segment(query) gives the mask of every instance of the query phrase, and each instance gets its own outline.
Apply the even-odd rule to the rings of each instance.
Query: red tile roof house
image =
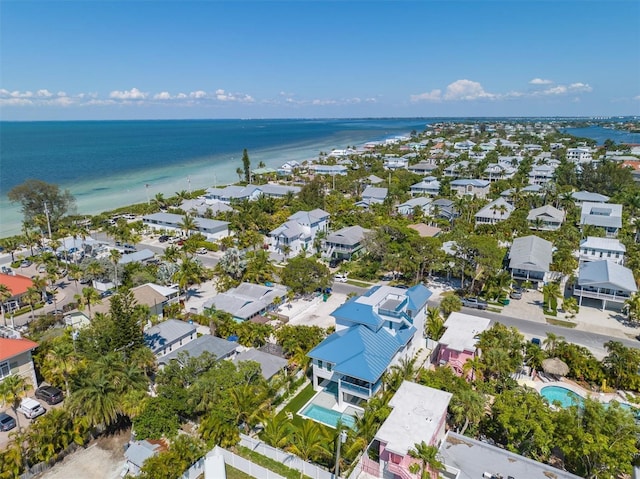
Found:
[[[34,388],[38,386],[32,359],[31,351],[36,348],[39,344],[24,338],[20,339],[0,338],[0,382],[12,375],[19,375],[24,377]]]
[[[22,306],[21,299],[28,289],[33,286],[33,281],[28,277],[20,275],[16,275],[0,274],[0,284],[5,285],[12,292],[12,296],[8,301],[4,303],[5,311],[12,311]]]

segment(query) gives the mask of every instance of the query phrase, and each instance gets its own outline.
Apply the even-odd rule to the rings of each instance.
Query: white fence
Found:
[[[248,448],[260,454],[270,458],[290,468],[301,472],[305,475],[313,479],[336,479],[332,473],[313,464],[308,463],[294,455],[268,445],[259,440],[241,434],[240,445]]]
[[[220,449],[225,461],[225,463],[257,479],[285,479],[284,477],[252,462],[233,453],[224,449]]]

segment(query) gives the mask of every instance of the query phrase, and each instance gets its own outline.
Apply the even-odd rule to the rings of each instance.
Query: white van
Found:
[[[46,411],[39,402],[31,398],[23,398],[20,405],[18,409],[25,417],[29,419],[33,419],[45,413]]]

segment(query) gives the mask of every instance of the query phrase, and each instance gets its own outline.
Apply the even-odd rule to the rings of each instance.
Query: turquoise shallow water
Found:
[[[427,123],[425,119],[337,119],[333,120],[189,120],[48,122],[0,122],[0,237],[19,233],[21,217],[16,207],[7,201],[6,194],[12,187],[30,178],[38,178],[70,190],[76,198],[79,213],[91,214],[129,204],[146,201],[147,191],[151,197],[158,193],[171,195],[177,191],[202,188],[237,181],[236,168],[241,166],[242,149],[248,148],[253,167],[262,161],[268,166],[277,167],[291,159],[300,161],[316,158],[320,152],[408,133],[412,130],[422,131]]]

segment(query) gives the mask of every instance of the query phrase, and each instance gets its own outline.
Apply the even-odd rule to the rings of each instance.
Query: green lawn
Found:
[[[573,322],[546,317],[546,321],[548,324],[570,328],[575,328],[578,324]]]
[[[248,448],[241,446],[236,446],[235,453],[242,457],[249,460],[254,463],[272,471],[288,479],[300,479],[302,478],[311,479],[301,474],[298,470],[292,469],[277,461],[262,455]]]
[[[247,474],[232,467],[228,465],[225,466],[227,479],[254,479],[254,477]]]
[[[287,412],[291,412],[293,416],[292,424],[298,427],[302,425],[303,420],[297,413],[314,395],[313,385],[309,384],[296,396],[288,403],[286,407],[281,410],[277,417],[281,420],[286,420]]]

